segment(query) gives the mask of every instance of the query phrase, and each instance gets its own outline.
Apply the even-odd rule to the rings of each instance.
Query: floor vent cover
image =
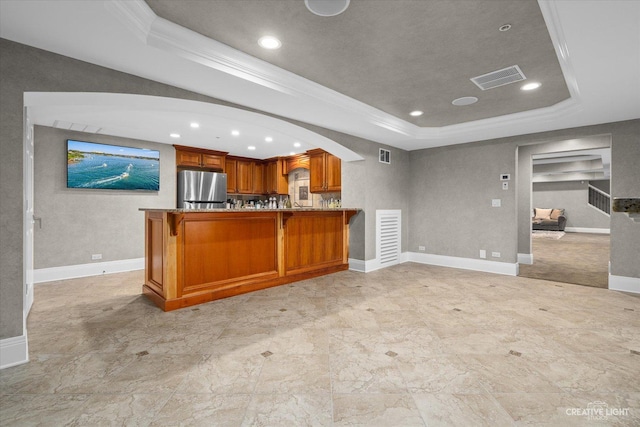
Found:
[[[500,70],[495,71],[469,79],[483,90],[486,90],[513,83],[527,79],[517,64]]]
[[[381,266],[387,266],[396,264],[400,261],[401,245],[401,210],[376,210],[376,229],[377,257]]]

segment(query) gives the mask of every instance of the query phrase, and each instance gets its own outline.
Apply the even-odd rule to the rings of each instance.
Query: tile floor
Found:
[[[559,426],[640,425],[640,297],[589,287],[406,263],[368,274],[349,271],[166,313],[162,312],[141,295],[142,271],[42,284],[36,287],[36,300],[28,321],[30,363],[0,371],[0,425],[5,426],[39,425],[232,426],[468,426],[555,425]],[[600,420],[589,420],[586,414],[594,407],[605,409]]]

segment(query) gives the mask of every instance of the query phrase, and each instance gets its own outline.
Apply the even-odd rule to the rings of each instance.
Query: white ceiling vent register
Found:
[[[469,79],[483,90],[486,90],[521,81],[527,79],[523,73],[517,64],[500,70],[495,71]]]
[[[399,263],[401,251],[401,210],[376,210],[376,245],[377,257],[380,267],[387,267]]]
[[[387,149],[380,148],[379,151],[379,162],[387,164],[390,164],[390,150],[385,150]]]

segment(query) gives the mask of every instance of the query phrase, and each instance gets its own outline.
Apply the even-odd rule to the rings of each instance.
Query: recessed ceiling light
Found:
[[[505,32],[511,29],[512,27],[512,25],[510,24],[505,24],[499,27],[499,31],[504,32]]]
[[[190,122],[190,127],[193,128],[198,128],[200,127],[199,123],[193,122],[191,124]]]
[[[301,146],[301,143],[300,142],[296,142],[292,145],[297,148]]]
[[[423,111],[417,110],[410,112],[410,115],[414,117],[416,117],[420,116],[424,114]]]
[[[248,146],[248,148],[247,146],[248,150],[256,150],[256,147],[254,146]]]
[[[521,87],[521,90],[523,90],[527,91],[536,89],[540,87],[541,85],[541,83],[537,82],[532,82],[527,84],[526,84]]]
[[[475,97],[462,97],[456,99],[452,101],[452,104],[458,106],[464,106],[473,104],[477,102],[479,98]]]
[[[280,48],[282,44],[279,39],[276,38],[272,36],[263,36],[258,40],[258,44],[262,47],[266,49],[273,50]]]
[[[180,134],[176,133],[172,133],[171,132],[170,137],[175,138],[180,138]]]
[[[231,133],[234,136],[239,136],[240,132],[237,130],[232,130]]]
[[[273,138],[271,137],[266,137],[265,140],[267,142],[272,142],[273,140]]]

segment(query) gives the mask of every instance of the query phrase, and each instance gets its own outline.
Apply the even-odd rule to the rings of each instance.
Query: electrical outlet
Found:
[[[480,250],[479,253],[480,258],[482,259],[486,259],[486,250]]]
[[[500,252],[493,252],[492,251],[491,256],[495,258],[500,258],[501,254]]]
[[[418,250],[420,251],[424,251],[426,250],[425,246],[418,246]]]
[[[501,199],[492,199],[492,207],[501,207]]]
[[[102,254],[92,254],[91,259],[94,260],[98,260],[102,259]]]

